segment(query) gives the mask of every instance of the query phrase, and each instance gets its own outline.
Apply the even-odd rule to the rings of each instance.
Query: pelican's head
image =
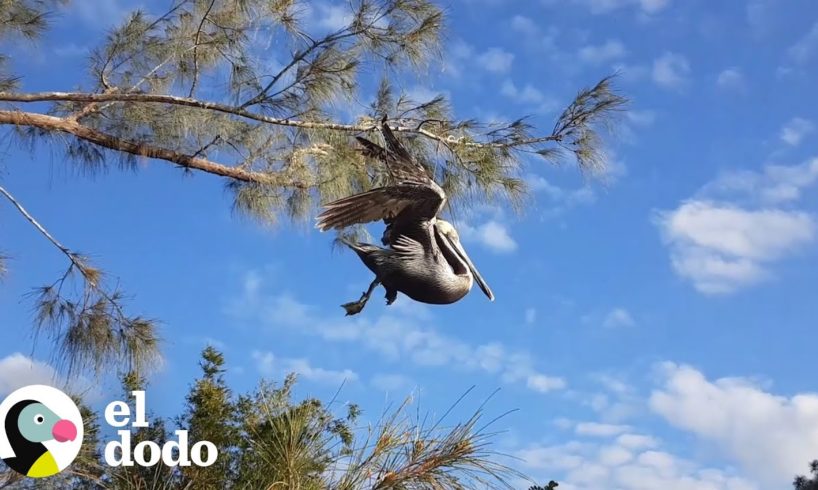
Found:
[[[439,234],[451,247],[456,255],[464,264],[480,288],[489,299],[490,301],[494,301],[494,295],[493,293],[472,262],[462,246],[459,239],[459,235],[453,226],[448,222],[438,218],[435,222],[435,228]]]

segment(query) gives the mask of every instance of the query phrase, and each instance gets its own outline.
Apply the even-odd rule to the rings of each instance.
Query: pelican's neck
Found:
[[[454,274],[458,276],[467,276],[469,279],[470,285],[472,280],[471,272],[466,262],[464,261],[453,247],[448,238],[444,236],[435,223],[434,228],[436,241],[440,250],[444,258],[451,268]]]

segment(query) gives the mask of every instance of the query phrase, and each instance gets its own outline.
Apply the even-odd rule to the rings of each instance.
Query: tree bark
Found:
[[[240,181],[283,187],[291,187],[306,189],[310,187],[308,183],[290,180],[281,174],[256,172],[220,164],[199,156],[186,154],[169,149],[123,139],[86,126],[71,118],[64,118],[28,112],[0,110],[0,124],[34,127],[48,131],[62,132],[106,148],[131,154],[171,162],[182,167],[200,171]]]

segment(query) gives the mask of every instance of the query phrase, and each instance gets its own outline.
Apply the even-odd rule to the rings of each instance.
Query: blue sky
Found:
[[[814,81],[818,72],[818,4],[809,1],[553,0],[533,1],[450,0],[446,63],[434,65],[426,76],[401,79],[403,89],[416,96],[446,92],[459,116],[498,120],[527,115],[545,129],[577,90],[618,69],[620,90],[634,100],[612,147],[613,168],[603,183],[585,180],[573,167],[528,163],[533,200],[520,217],[501,207],[480,208],[457,222],[470,254],[498,297],[492,304],[477,291],[451,307],[425,307],[402,297],[391,308],[383,305],[380,291],[360,317],[344,318],[339,304],[356,298],[372,278],[354,255],[331,252],[331,237],[304,226],[265,228],[232,215],[222,181],[207,175],[184,177],[164,163],[144,162],[136,173],[113,171],[93,178],[77,175],[45,147],[31,156],[5,144],[0,159],[1,181],[66,245],[90,254],[134,296],[130,310],[161,319],[165,362],[150,384],[147,404],[158,413],[175,414],[196,371],[199,352],[208,341],[223,349],[229,364],[228,378],[236,389],[251,389],[262,375],[276,379],[291,369],[301,373],[300,394],[329,398],[345,379],[341,398],[360,403],[374,420],[387,405],[415,391],[422,408],[440,414],[472,385],[477,385],[457,414],[465,415],[500,387],[486,408],[491,415],[519,409],[498,422],[497,449],[520,458],[512,464],[541,480],[557,479],[565,489],[781,489],[818,454],[818,383],[814,339],[818,260],[818,154]],[[0,395],[22,382],[50,376],[48,349],[30,347],[31,304],[22,296],[30,287],[48,282],[64,268],[63,259],[7,205],[0,205],[0,247],[14,259],[0,290]],[[15,48],[15,65],[26,74],[24,90],[68,90],[83,81],[82,59],[107,26],[135,4],[124,1],[74,0],[41,44]],[[327,26],[342,20],[331,4],[313,3],[314,24]],[[97,391],[100,406],[119,393],[110,379]]]

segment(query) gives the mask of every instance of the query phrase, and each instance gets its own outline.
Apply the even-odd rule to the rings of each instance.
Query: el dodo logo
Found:
[[[23,475],[37,478],[51,476],[60,472],[73,462],[81,448],[83,436],[83,425],[80,412],[69,396],[54,388],[42,385],[32,385],[17,390],[10,394],[0,405],[0,457],[10,468]]]

